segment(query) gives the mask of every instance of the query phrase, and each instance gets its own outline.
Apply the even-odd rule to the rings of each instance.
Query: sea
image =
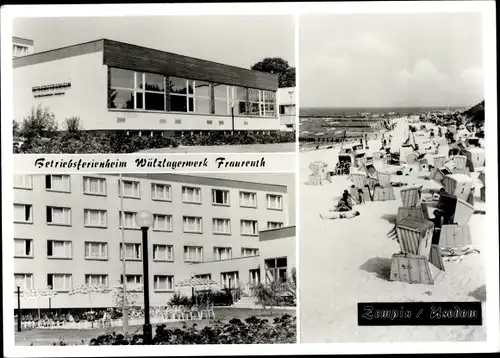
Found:
[[[347,107],[343,108],[319,107],[301,107],[299,117],[299,139],[324,138],[340,138],[344,136],[358,136],[364,133],[371,133],[378,130],[369,126],[372,123],[378,121],[404,117],[411,115],[415,115],[426,114],[430,112],[452,112],[467,109],[463,107],[379,107],[351,108]]]

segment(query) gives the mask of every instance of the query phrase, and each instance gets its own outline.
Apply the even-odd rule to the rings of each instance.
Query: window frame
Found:
[[[24,287],[20,285],[20,287],[19,285],[21,291],[26,290],[31,290],[35,287],[34,282],[34,273],[27,273],[23,272],[17,273],[19,272],[14,272],[14,276],[15,292],[17,292],[17,281],[15,277],[17,275],[24,275],[23,281],[24,283]],[[30,277],[30,286],[28,289],[26,286],[26,278],[29,277]]]
[[[284,223],[283,222],[273,221],[267,221],[267,229],[270,230],[275,230],[280,229],[284,227]],[[279,224],[279,227],[272,228],[271,229],[270,224]]]
[[[226,189],[213,189],[211,190],[212,194],[212,205],[215,206],[221,206],[230,207],[231,205],[230,195],[230,191]],[[216,200],[216,192],[220,192],[219,191],[223,193],[223,197],[225,196],[227,200],[227,203],[217,203]]]
[[[228,246],[224,247],[220,246],[214,246],[213,251],[213,260],[216,261],[224,261],[233,259],[233,256],[232,247]],[[220,250],[224,250],[224,251],[229,253],[228,258],[222,259],[221,256],[220,252],[217,251]]]
[[[183,256],[184,262],[204,262],[204,248],[203,246],[185,245],[183,247]],[[195,260],[189,259],[186,260],[186,249],[190,249],[188,248],[195,248],[196,250],[196,256],[198,256],[198,248],[201,257],[198,261],[198,259]]]
[[[164,244],[153,244],[153,255],[152,253],[153,261],[156,262],[174,262],[174,245]],[[159,246],[165,246],[166,248],[167,257],[166,259],[156,258],[155,256],[155,252],[156,254],[155,248]],[[169,252],[170,250],[170,254],[169,256]],[[169,257],[170,255],[170,259]]]
[[[73,243],[71,240],[53,239],[47,239],[47,250],[46,257],[47,259],[56,260],[72,260],[74,255],[73,254]],[[54,253],[55,250],[54,245],[55,242],[60,242],[64,243],[64,249],[66,252],[66,244],[68,243],[70,244],[69,251],[70,252],[69,256],[55,256]],[[48,248],[49,243],[52,243],[52,249],[51,247],[52,253],[52,255],[49,255]]]
[[[166,184],[156,183],[152,182],[154,183],[151,183],[151,200],[156,201],[168,202],[172,202],[172,187],[170,184]],[[154,197],[154,193],[156,193],[155,186],[162,186],[168,189],[168,198],[165,199],[161,198]]]
[[[125,257],[125,261],[142,261],[142,243],[126,242],[125,243],[125,250],[123,250],[123,244],[121,241],[119,244],[119,260],[122,261]],[[129,258],[126,257],[126,249],[127,245],[134,245],[138,245],[138,250],[136,251],[134,246],[134,252],[137,252],[139,257]]]
[[[283,206],[284,200],[283,195],[275,194],[266,194],[266,195],[267,210],[270,210],[283,211]],[[280,198],[279,199],[279,208],[271,207],[270,204],[270,197]]]
[[[239,201],[240,207],[247,208],[257,208],[258,206],[257,196],[257,192],[245,191],[239,191]],[[254,198],[255,205],[246,205],[242,204],[242,194],[251,194],[255,197]]]
[[[71,176],[67,174],[46,174],[45,177],[45,190],[49,192],[66,193],[71,193]],[[52,184],[53,177],[61,177],[62,181],[64,182],[63,178],[67,178],[67,183],[68,187],[67,190],[63,189],[52,189],[53,183]],[[50,182],[51,188],[47,188],[47,177],[50,177]]]
[[[183,218],[183,233],[187,233],[202,234],[203,232],[203,217],[199,216],[184,215]],[[199,227],[200,227],[199,231],[196,231],[186,230],[186,219],[190,219],[189,218],[199,219]]]
[[[153,288],[154,292],[174,292],[175,290],[175,286],[174,275],[157,274],[153,274]],[[157,277],[166,277],[167,279],[167,286],[171,285],[171,288],[162,289],[157,287]]]
[[[260,253],[258,248],[241,247],[241,257],[251,257],[260,256]],[[251,250],[256,252],[256,254],[254,255],[244,255],[244,250]]]
[[[101,274],[91,273],[89,274],[84,274],[84,281],[86,285],[93,286],[109,286],[109,275],[107,274]],[[100,283],[96,285],[92,285],[91,282],[91,280],[89,280],[90,282],[88,282],[87,278],[91,278],[93,276],[99,276],[101,279],[101,283]],[[102,279],[104,276],[106,283],[102,283]]]
[[[108,242],[100,241],[84,241],[84,259],[90,261],[105,261],[109,260],[109,244]],[[89,244],[89,253],[93,252],[92,251],[90,247],[91,244],[99,244],[103,246],[105,246],[105,257],[98,257],[88,256],[86,255],[87,251],[87,244]]]
[[[240,234],[243,236],[258,236],[259,234],[258,220],[242,219],[240,221]],[[243,233],[243,222],[246,222],[244,221],[255,223],[255,233],[250,234],[246,233]]]
[[[141,185],[140,181],[135,180],[121,179],[123,180],[118,179],[118,197],[121,198],[123,191],[123,198],[126,199],[141,199]],[[137,184],[137,196],[130,196],[125,194],[125,187],[124,183],[126,182],[136,184]]]
[[[212,219],[212,234],[217,235],[232,235],[231,224],[231,219],[229,218],[225,218],[215,217],[213,218]],[[214,227],[216,219],[217,220],[223,220],[228,222],[227,226],[228,228],[228,232],[214,231]]]
[[[101,209],[96,209],[84,208],[84,227],[91,228],[104,228],[104,229],[108,228],[108,219],[107,210]],[[104,213],[104,221],[105,221],[103,225],[93,225],[89,223],[89,224],[86,223],[87,219],[87,212],[91,212],[89,211],[95,211],[100,213]]]
[[[153,214],[153,218],[152,231],[163,232],[173,232],[173,216],[169,214]],[[159,216],[164,216],[167,223],[169,223],[167,229],[161,229],[155,228],[156,218]]]
[[[182,201],[183,203],[192,204],[202,204],[202,191],[200,187],[188,186],[184,185],[181,190],[182,196]],[[185,189],[194,189],[198,191],[199,195],[198,194],[199,200],[200,201],[189,201],[185,199]]]
[[[25,255],[20,255],[16,254],[15,250],[15,246],[14,247],[14,258],[27,258],[31,259],[34,258],[34,240],[30,238],[20,238],[14,237],[14,245],[15,245],[16,239],[17,240],[21,241],[20,240],[24,241],[24,246],[25,250],[23,251],[26,251],[26,242],[30,242],[30,249],[31,253],[30,255],[24,254]]]
[[[22,206],[24,207],[24,211],[26,214],[26,207],[29,207],[30,209],[29,214],[30,212],[30,221],[17,221],[14,214],[14,223],[19,224],[33,224],[34,222],[34,208],[33,204],[13,203],[15,209],[15,206]]]
[[[141,228],[136,225],[136,222],[137,212],[127,211],[123,211],[123,219],[122,216],[122,212],[120,209],[119,213],[118,222],[118,228],[121,229],[123,225],[123,228],[125,230],[141,230]],[[133,227],[124,226],[122,220],[126,219],[126,215],[128,214],[132,214],[133,216]]]
[[[47,280],[49,275],[52,276],[52,285],[49,285],[49,282],[47,282],[47,286],[51,286],[54,291],[61,292],[68,292],[72,290],[73,284],[73,275],[70,273],[47,273]],[[68,275],[69,279],[69,286],[71,287],[61,288],[55,288],[53,284],[54,282],[54,276],[64,276],[65,278],[64,282],[66,283],[66,278]]]
[[[83,189],[82,191],[84,195],[101,196],[106,197],[107,195],[107,183],[106,178],[97,177],[89,176],[83,176],[82,181],[83,185]],[[104,193],[95,193],[88,191],[86,191],[86,179],[88,179],[92,180],[92,179],[100,181],[101,179],[103,182]],[[89,189],[90,187],[90,181],[89,183]]]
[[[72,211],[71,207],[48,206],[47,206],[46,207],[46,224],[52,226],[62,226],[71,227],[72,225]],[[49,210],[51,210],[51,218],[53,221],[54,214],[52,210],[54,209],[62,209],[64,214],[65,209],[68,213],[69,223],[62,223],[52,222],[54,221],[49,222],[47,217],[48,211]]]
[[[33,175],[27,174],[14,174],[13,177],[13,187],[14,189],[29,190],[33,190]],[[30,178],[29,179],[29,186],[20,186],[16,185],[16,177]]]

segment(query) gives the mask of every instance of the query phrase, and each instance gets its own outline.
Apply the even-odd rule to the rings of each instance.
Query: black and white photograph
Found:
[[[227,174],[200,175],[127,173],[122,175],[84,174],[14,175],[14,292],[16,305],[12,312],[15,316],[15,345],[35,346],[73,345],[270,344],[296,343],[295,174],[269,174],[249,175]]]
[[[175,16],[67,17],[16,18],[13,22],[13,94],[14,112],[13,131],[13,153],[68,153],[77,154],[100,153],[173,153],[226,152],[230,153],[263,152],[295,152],[295,111],[294,16],[271,16]]]
[[[358,302],[481,302],[484,313],[488,287],[486,283],[487,254],[497,237],[487,235],[485,175],[495,175],[495,163],[485,161],[485,144],[488,139],[488,151],[496,146],[495,134],[485,134],[485,121],[495,121],[495,104],[485,103],[482,13],[376,13],[369,14],[300,15],[299,53],[300,73],[300,122],[299,126],[300,196],[300,317],[301,343],[361,342],[415,342],[486,341],[486,324],[461,326],[364,327],[358,326]]]

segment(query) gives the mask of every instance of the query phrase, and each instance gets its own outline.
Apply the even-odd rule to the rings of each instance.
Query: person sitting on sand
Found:
[[[344,191],[341,198],[338,202],[336,206],[333,210],[334,211],[342,212],[351,211],[353,207],[352,201],[350,199],[352,198],[348,190],[344,190]]]
[[[321,213],[319,214],[322,219],[351,219],[355,217],[360,215],[359,211],[350,211],[352,212],[342,213],[333,213],[323,214]]]

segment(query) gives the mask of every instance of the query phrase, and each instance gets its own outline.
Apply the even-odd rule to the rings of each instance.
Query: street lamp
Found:
[[[20,332],[22,331],[21,326],[21,309],[20,296],[21,298],[20,286],[21,285],[17,284],[17,299],[18,303],[17,326],[17,331]]]
[[[143,287],[144,293],[144,316],[143,337],[143,341],[144,345],[149,345],[152,341],[152,328],[150,323],[149,306],[149,289],[148,250],[148,243],[147,236],[149,227],[153,224],[153,214],[147,210],[143,210],[138,212],[136,216],[136,222],[137,226],[141,228],[142,234],[142,238],[143,256],[142,254],[144,283]]]

